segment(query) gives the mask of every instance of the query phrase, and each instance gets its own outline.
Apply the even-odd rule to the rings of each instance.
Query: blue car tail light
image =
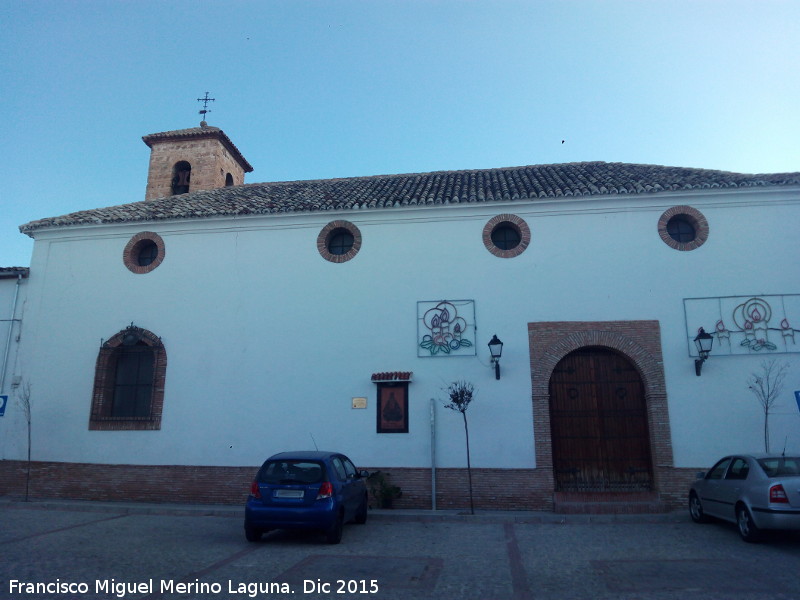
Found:
[[[330,481],[326,481],[321,484],[318,493],[316,497],[316,500],[331,498],[333,495],[333,487]]]
[[[256,480],[253,480],[251,487],[250,493],[254,498],[261,499],[261,495],[258,483]]]

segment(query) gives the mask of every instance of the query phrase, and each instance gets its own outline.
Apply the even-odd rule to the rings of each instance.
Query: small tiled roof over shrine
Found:
[[[29,275],[30,269],[26,267],[0,267],[0,279],[11,278],[27,278]]]
[[[626,194],[633,195],[685,190],[725,189],[800,185],[800,172],[752,175],[713,170],[624,163],[584,162],[576,163],[455,171],[252,184],[201,191],[164,198],[77,212],[61,216],[37,220],[20,226],[21,231],[29,235],[40,229],[82,225],[123,223],[228,216],[292,213],[446,205]]]

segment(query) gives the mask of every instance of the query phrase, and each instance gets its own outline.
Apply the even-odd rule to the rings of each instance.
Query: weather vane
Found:
[[[209,102],[215,101],[215,98],[209,98],[209,92],[205,92],[205,96],[202,98],[198,98],[197,101],[203,103],[203,109],[200,110],[199,113],[202,117],[203,121],[205,121],[205,116],[208,112],[212,112],[207,107]]]

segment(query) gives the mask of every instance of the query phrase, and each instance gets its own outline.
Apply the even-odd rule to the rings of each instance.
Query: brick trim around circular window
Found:
[[[163,261],[165,254],[165,247],[163,239],[157,234],[152,232],[140,232],[132,237],[127,244],[123,252],[123,261],[126,267],[132,272],[136,274],[140,274],[149,273],[160,265]],[[157,252],[151,263],[144,265],[140,265],[139,256],[142,250],[150,243],[156,244]]]
[[[482,237],[484,245],[489,252],[498,257],[503,258],[511,258],[520,255],[529,245],[531,241],[531,232],[526,222],[521,218],[515,215],[509,214],[502,214],[494,217],[487,222],[483,229]],[[492,234],[499,226],[506,226],[510,227],[516,231],[520,239],[519,243],[513,248],[507,249],[502,249],[495,245],[492,239]]]
[[[336,263],[342,263],[351,260],[359,252],[362,242],[362,236],[360,230],[353,224],[347,221],[341,220],[329,222],[320,232],[317,239],[317,248],[321,256],[328,261]],[[348,251],[342,254],[334,254],[330,252],[329,247],[332,237],[342,231],[349,233],[353,238],[353,245]]]
[[[672,207],[664,212],[659,219],[658,224],[658,233],[663,242],[672,248],[681,251],[688,251],[693,250],[703,245],[709,237],[709,226],[707,221],[703,214],[695,208],[686,205]],[[676,217],[681,217],[691,225],[695,231],[695,236],[693,240],[688,242],[680,242],[672,238],[668,231],[667,226],[671,219]]]

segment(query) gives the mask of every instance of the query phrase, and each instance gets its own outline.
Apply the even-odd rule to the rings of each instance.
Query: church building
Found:
[[[459,509],[469,505],[464,419],[446,406],[452,382],[472,384],[475,396],[466,413],[475,508],[580,511],[659,511],[683,506],[694,474],[727,453],[765,450],[764,412],[746,382],[771,362],[786,369],[785,385],[768,423],[770,448],[800,453],[800,414],[792,393],[800,388],[800,173],[758,175],[640,164],[592,162],[285,182],[244,183],[251,166],[225,132],[204,122],[199,127],[145,135],[151,155],[143,201],[35,220],[19,228],[35,242],[29,270],[0,270],[0,311],[13,313],[4,339],[3,394],[10,398],[0,424],[0,496],[19,497],[26,491],[27,421],[14,400],[29,390],[31,435],[30,496],[152,502],[243,503],[256,468],[274,452],[315,448],[344,452],[361,468],[382,471],[401,492],[395,507]]]

